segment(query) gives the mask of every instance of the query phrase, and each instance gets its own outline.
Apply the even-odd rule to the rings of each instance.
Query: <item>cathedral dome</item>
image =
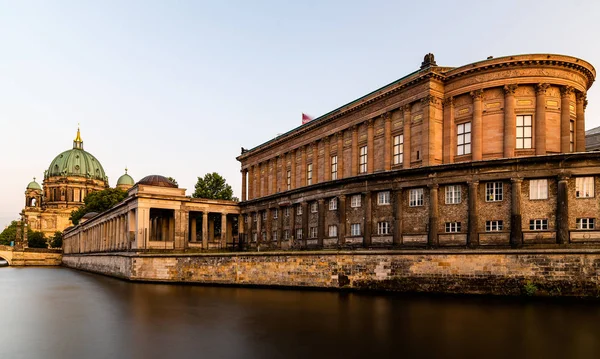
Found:
[[[125,169],[126,173],[119,177],[119,178],[117,181],[117,186],[121,185],[132,186],[136,183],[135,182],[131,176],[127,174],[127,169]]]
[[[74,176],[85,177],[95,179],[102,181],[107,181],[107,179],[103,168],[99,161],[91,154],[83,150],[83,141],[81,140],[79,128],[73,144],[73,148],[63,152],[54,158],[49,167],[46,174],[46,178],[57,176]]]
[[[34,177],[32,182],[29,183],[27,187],[27,189],[37,190],[41,190],[42,189],[40,185],[36,182],[35,177]]]

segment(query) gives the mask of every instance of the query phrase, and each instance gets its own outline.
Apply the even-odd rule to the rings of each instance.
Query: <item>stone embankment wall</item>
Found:
[[[18,251],[8,250],[3,250],[0,247],[0,258],[7,260],[10,266],[60,266],[62,261],[62,251],[58,250],[30,248]]]
[[[595,297],[600,296],[600,250],[579,250],[465,251],[428,251],[398,251],[296,252],[245,253],[241,254],[139,254],[127,253],[68,255],[63,256],[63,265],[70,267],[136,281],[180,282],[189,283],[265,286],[306,287],[319,288],[462,294],[582,296]]]

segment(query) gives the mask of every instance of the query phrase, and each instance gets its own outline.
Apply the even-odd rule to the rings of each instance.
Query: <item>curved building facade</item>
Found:
[[[331,112],[241,154],[242,200],[246,238],[250,243],[267,247],[414,246],[472,246],[573,245],[597,242],[600,236],[596,231],[598,181],[600,155],[585,152],[585,119],[586,93],[595,79],[595,69],[588,62],[569,56],[546,54],[522,55],[493,58],[455,68],[438,66],[432,54],[427,54],[418,70]]]

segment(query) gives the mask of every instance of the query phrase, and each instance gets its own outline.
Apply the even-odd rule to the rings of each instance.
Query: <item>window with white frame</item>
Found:
[[[528,149],[532,148],[532,115],[517,115],[516,118],[516,149]]]
[[[471,122],[465,122],[467,123],[457,124],[457,155],[465,155],[471,153]]]
[[[278,210],[276,207],[273,211],[273,219],[278,219]]]
[[[353,195],[351,198],[351,207],[361,207],[361,195]]]
[[[360,223],[354,223],[352,224],[351,225],[351,236],[360,236],[361,234],[361,227]]]
[[[289,240],[289,230],[287,229],[283,231],[283,239],[285,240]]]
[[[302,238],[303,233],[302,228],[300,228],[296,230],[296,238],[297,240],[301,240]]]
[[[577,229],[580,230],[591,230],[595,229],[595,218],[577,218],[576,221]]]
[[[329,210],[337,210],[337,202],[338,204],[337,198],[331,198],[329,201]]]
[[[501,182],[489,182],[487,183],[486,184],[486,202],[502,201],[503,199],[503,183]]]
[[[546,219],[533,219],[531,220],[530,221],[530,230],[547,230],[548,228],[548,220]]]
[[[574,140],[575,134],[575,122],[572,120],[570,120],[570,126],[569,131],[570,129],[569,136],[569,140],[570,152],[574,152],[575,150]]]
[[[312,202],[311,205],[311,213],[317,213],[318,211],[318,203],[316,202]]]
[[[328,228],[328,236],[331,237],[337,237],[337,226],[335,225],[329,225]]]
[[[257,222],[257,214],[255,213],[252,214],[253,222]]]
[[[309,236],[310,234],[309,238],[317,238],[317,227],[310,227],[309,230]]]
[[[452,233],[461,232],[461,222],[446,222],[445,225],[445,232],[448,233]]]
[[[286,180],[287,186],[287,190],[290,190],[291,188],[291,172],[292,171],[288,170],[286,176],[287,176]]]
[[[262,220],[266,220],[267,218],[267,211],[263,211],[262,214]]]
[[[403,134],[401,135],[394,136],[393,141],[393,164],[399,164],[403,163],[403,149],[404,141]]]
[[[284,215],[285,217],[289,217],[290,213],[290,209],[289,207],[285,207],[284,211]]]
[[[258,235],[256,232],[253,232],[252,235],[252,241],[255,242],[257,241]]]
[[[486,226],[485,228],[486,232],[501,231],[503,230],[503,221],[501,220],[492,220],[490,221],[486,221]]]
[[[412,207],[423,206],[424,202],[424,199],[423,188],[417,188],[415,189],[410,189],[409,194],[409,206]]]
[[[312,171],[313,167],[312,163],[307,165],[307,178],[306,182],[307,185],[311,185],[312,183]]]
[[[390,192],[388,191],[381,191],[383,192],[378,192],[378,205],[389,205],[390,203]]]
[[[264,232],[261,232],[261,241],[265,242],[267,238],[266,237],[266,232],[262,231]]]
[[[461,186],[459,185],[449,185],[445,186],[445,203],[448,204],[457,204],[461,203]]]
[[[585,198],[594,197],[594,177],[576,177],[576,198]]]
[[[388,235],[390,232],[390,227],[389,222],[388,222],[382,221],[384,222],[378,222],[377,225],[377,231],[378,235]]]
[[[531,180],[529,181],[530,189],[530,199],[532,200],[547,199],[548,197],[548,183],[547,179],[540,179],[536,180]]]
[[[272,232],[272,241],[276,241],[278,240],[277,235],[277,231],[275,230],[273,231]]]
[[[360,146],[359,157],[359,173],[366,173],[367,171],[367,146],[362,146],[361,148]]]
[[[338,162],[337,164],[338,159],[337,155],[333,155],[335,156],[331,156],[331,179],[333,180],[337,180],[338,176],[337,177],[338,166]]]
[[[297,215],[302,215],[303,213],[302,205],[298,205],[297,208]]]

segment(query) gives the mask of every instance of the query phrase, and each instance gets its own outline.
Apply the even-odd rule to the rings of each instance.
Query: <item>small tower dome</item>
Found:
[[[32,182],[31,182],[27,185],[27,189],[36,190],[40,190],[42,189],[40,185],[36,182],[36,178],[34,177]]]
[[[124,174],[118,178],[116,188],[121,189],[126,191],[134,185],[135,183],[134,179],[129,175],[127,174],[128,170],[129,169],[125,168],[125,174]]]

